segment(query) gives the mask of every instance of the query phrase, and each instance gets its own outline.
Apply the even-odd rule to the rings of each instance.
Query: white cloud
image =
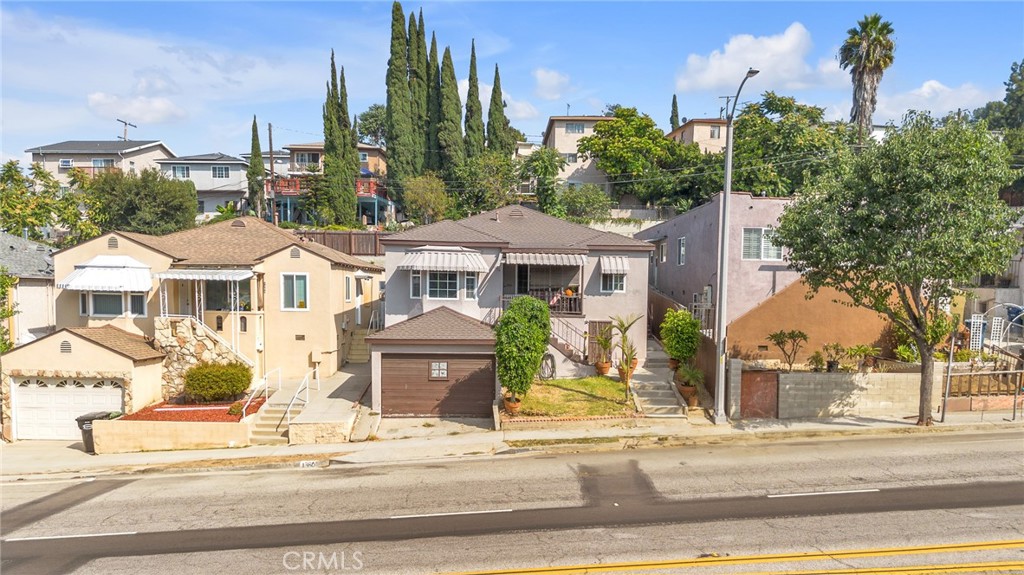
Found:
[[[569,88],[569,76],[555,70],[543,68],[538,68],[533,71],[533,75],[536,81],[535,94],[539,97],[546,100],[557,100],[563,97],[563,93]]]
[[[749,67],[760,70],[762,78],[770,78],[770,84],[774,89],[795,90],[823,87],[837,87],[847,76],[839,70],[838,63],[830,59],[821,59],[815,67],[807,63],[806,59],[813,46],[810,33],[800,22],[794,22],[781,34],[769,36],[755,36],[744,34],[731,37],[722,50],[714,50],[709,55],[689,54],[684,68],[676,77],[676,88],[683,92],[701,90],[735,90]],[[754,78],[749,83],[756,86],[759,78]]]
[[[940,117],[959,109],[969,112],[993,100],[1001,100],[1006,90],[1001,87],[986,91],[968,82],[957,87],[949,87],[936,80],[927,80],[919,87],[906,92],[889,95],[884,92],[879,93],[877,107],[872,121],[877,124],[892,122],[899,124],[906,113],[911,110],[929,110],[934,117]]]
[[[139,95],[128,97],[122,97],[101,92],[97,92],[88,95],[87,99],[89,107],[97,116],[105,118],[117,116],[131,118],[135,122],[150,124],[158,124],[185,118],[186,114],[182,109],[169,99],[164,97],[151,97]]]

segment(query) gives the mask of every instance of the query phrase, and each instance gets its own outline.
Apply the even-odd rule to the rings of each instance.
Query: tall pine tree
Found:
[[[463,165],[465,160],[465,151],[461,125],[461,105],[454,68],[451,56],[450,49],[446,47],[442,59],[440,85],[440,110],[438,128],[438,145],[440,157],[440,170],[446,179],[450,180],[454,179],[455,171]]]
[[[249,210],[253,212],[257,217],[262,218],[264,210],[264,187],[265,167],[263,161],[256,116],[254,115],[252,126],[252,133],[250,157],[247,172],[247,194],[246,201]]]
[[[670,120],[671,130],[674,130],[680,126],[678,110],[677,99],[676,94],[673,94],[671,108],[671,113]]]
[[[515,152],[515,139],[504,111],[505,104],[503,98],[499,70],[496,63],[492,91],[489,106],[487,128],[487,146],[488,150],[500,152],[505,155],[510,156]]]
[[[485,141],[484,126],[482,116],[482,104],[480,99],[475,50],[475,39],[471,45],[471,53],[467,97],[465,112],[465,138],[466,142],[465,153],[468,159],[482,154],[485,150]]]
[[[413,158],[415,151],[413,140],[413,125],[409,84],[407,43],[404,13],[400,3],[395,0],[392,10],[392,30],[390,54],[386,79],[387,99],[388,165],[388,186],[391,197],[401,205],[402,200],[401,191],[401,183],[405,178],[415,176]]]
[[[358,139],[349,116],[347,92],[344,67],[342,67],[340,74],[340,82],[338,98],[337,117],[339,124],[339,132],[341,139],[341,160],[343,165],[346,183],[341,190],[339,201],[341,210],[338,214],[336,223],[351,226],[357,225],[357,199],[355,191],[355,182],[360,172],[360,165],[357,144]]]
[[[418,175],[422,172],[425,155],[426,139],[426,117],[427,117],[425,96],[426,84],[425,70],[420,66],[419,43],[419,33],[415,13],[410,13],[409,17],[407,47],[410,96],[410,105],[412,124],[412,163],[413,175]]]
[[[438,139],[438,132],[441,112],[440,73],[436,37],[432,32],[431,44],[427,68],[428,74],[428,100],[427,104],[428,120],[426,139],[425,169],[437,172],[441,171],[441,164]]]
[[[419,175],[428,167],[429,143],[429,90],[430,72],[428,68],[428,53],[425,38],[425,28],[422,7],[419,12],[417,43],[417,62],[416,66],[422,81],[418,90],[412,93],[414,107],[419,111],[415,136],[420,143],[422,156]]]
[[[310,203],[316,218],[322,224],[337,224],[343,215],[342,196],[347,176],[346,166],[343,160],[344,149],[344,140],[339,119],[339,109],[340,95],[334,53],[332,49],[330,64],[330,79],[327,85],[326,96],[323,108],[324,151],[323,164],[323,190],[314,197]]]

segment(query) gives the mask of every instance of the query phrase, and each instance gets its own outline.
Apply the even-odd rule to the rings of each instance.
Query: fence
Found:
[[[302,239],[314,242],[347,254],[355,256],[380,256],[384,255],[383,247],[380,242],[381,238],[390,234],[374,231],[345,231],[323,230],[304,230],[294,232]]]
[[[1004,395],[1013,395],[1016,389],[1022,385],[1022,371],[994,371],[992,372],[977,372],[961,373],[953,372],[950,376],[950,390],[949,397],[985,396]]]

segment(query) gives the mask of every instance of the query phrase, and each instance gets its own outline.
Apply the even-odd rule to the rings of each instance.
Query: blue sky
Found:
[[[440,49],[450,45],[464,100],[471,39],[475,39],[485,117],[495,63],[499,66],[511,123],[537,141],[551,115],[599,113],[607,102],[636,107],[667,130],[672,94],[678,97],[681,117],[718,117],[722,95],[733,94],[748,66],[762,71],[747,84],[741,101],[750,101],[768,89],[824,108],[830,119],[847,118],[851,100],[850,74],[839,70],[836,52],[848,29],[867,13],[879,12],[896,30],[896,58],[881,84],[875,123],[897,121],[909,109],[927,109],[938,115],[958,108],[972,109],[1002,97],[1011,62],[1024,58],[1024,2],[850,2],[716,2],[461,2],[402,3],[406,13],[422,8],[428,32],[436,33]],[[345,69],[352,113],[385,101],[384,81],[390,42],[391,2],[160,2],[72,3],[4,1],[0,8],[2,55],[2,158],[28,161],[24,149],[71,139],[115,139],[122,131],[116,117],[136,123],[129,139],[161,139],[179,156],[221,151],[233,155],[249,151],[252,116],[257,115],[263,149],[268,149],[266,124],[274,124],[274,147],[322,139],[321,107],[329,74],[330,49]]]

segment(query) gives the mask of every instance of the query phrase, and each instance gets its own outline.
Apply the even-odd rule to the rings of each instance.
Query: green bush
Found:
[[[277,226],[282,229],[299,229],[301,225],[296,222],[288,221],[280,221]]]
[[[665,349],[670,357],[684,363],[689,363],[698,351],[700,342],[700,322],[684,309],[669,309],[660,325],[660,336]]]
[[[515,400],[520,398],[528,392],[535,376],[540,368],[550,335],[550,322],[548,309],[546,303],[532,297],[524,296],[513,299],[508,308],[502,315],[495,329],[496,342],[495,351],[497,362],[497,374],[511,399]]]
[[[220,401],[233,398],[243,393],[250,385],[252,381],[252,369],[241,363],[235,362],[226,365],[205,363],[197,365],[189,369],[185,375],[185,393],[189,398],[200,401]]]

